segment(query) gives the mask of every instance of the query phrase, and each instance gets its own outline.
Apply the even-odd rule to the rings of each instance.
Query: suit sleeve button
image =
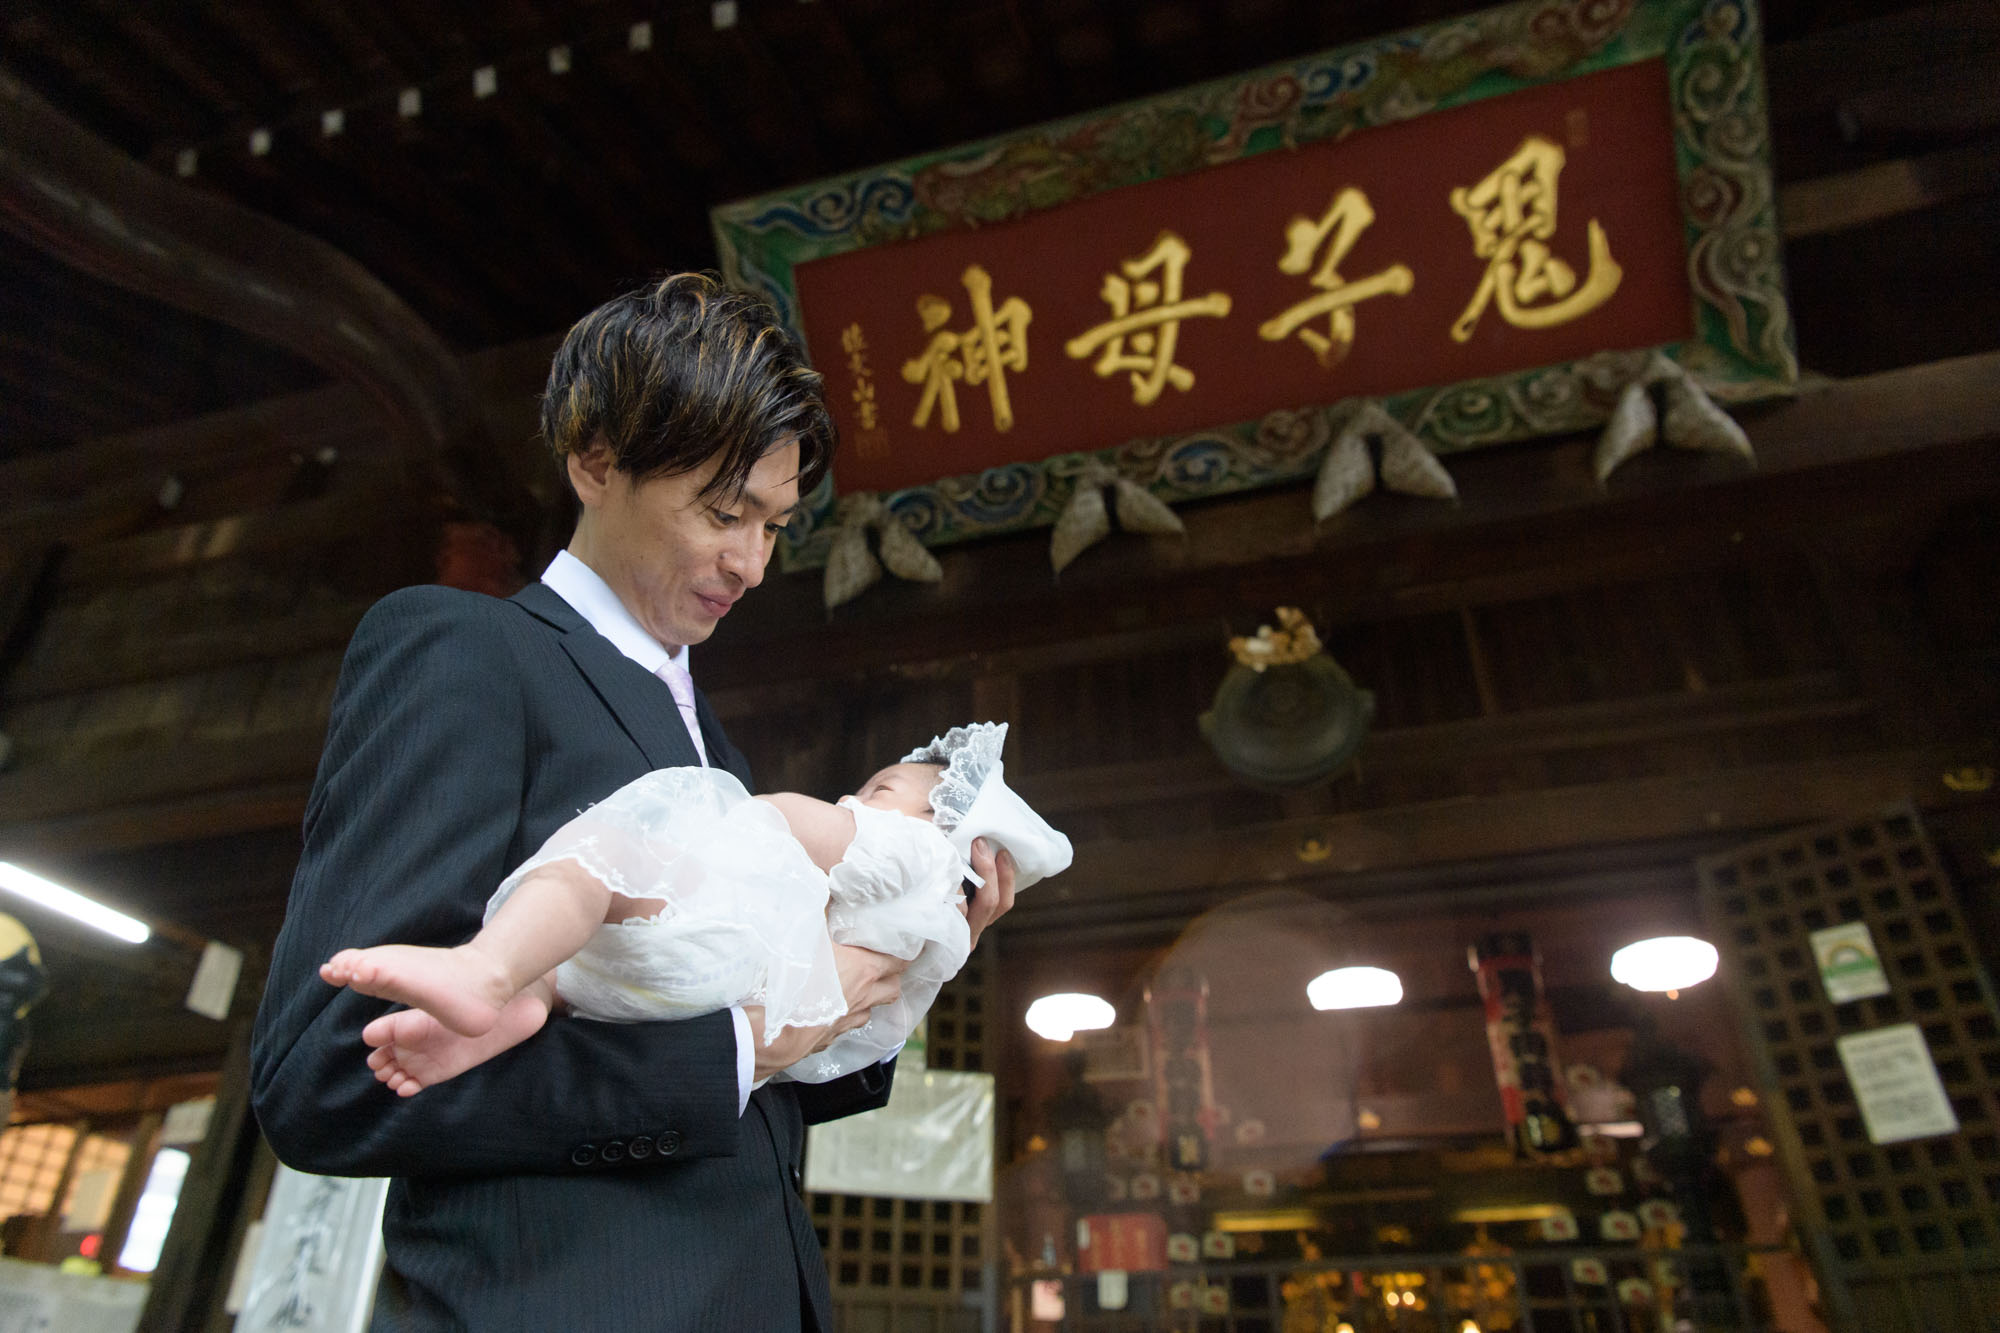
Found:
[[[660,1133],[655,1140],[655,1147],[660,1156],[671,1156],[678,1152],[681,1145],[681,1136],[677,1131],[667,1130]]]
[[[579,1167],[586,1167],[595,1163],[598,1156],[596,1146],[587,1143],[576,1146],[572,1151],[569,1159],[572,1164]]]
[[[622,1141],[614,1139],[606,1143],[599,1152],[599,1161],[609,1164],[623,1160],[626,1154],[626,1144]]]
[[[627,1144],[626,1152],[629,1158],[635,1161],[647,1159],[651,1156],[654,1150],[654,1144],[652,1139],[643,1135],[638,1135],[631,1138]]]

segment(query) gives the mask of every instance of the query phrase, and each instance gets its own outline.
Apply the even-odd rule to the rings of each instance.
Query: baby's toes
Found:
[[[349,982],[372,980],[377,970],[368,950],[351,948],[338,951],[326,965]]]

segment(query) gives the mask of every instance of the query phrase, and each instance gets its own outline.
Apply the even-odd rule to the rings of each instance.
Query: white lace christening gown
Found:
[[[928,822],[842,800],[857,821],[855,839],[830,876],[816,868],[775,807],[752,798],[734,776],[713,768],[655,770],[627,785],[567,823],[501,885],[486,907],[488,920],[530,870],[572,859],[618,895],[665,900],[656,916],[603,925],[577,954],[557,968],[557,988],[565,1004],[585,1017],[619,1022],[688,1018],[743,1004],[764,1006],[766,1041],[788,1026],[825,1026],[846,1012],[831,947],[833,939],[909,959],[898,1002],[877,1009],[866,1024],[779,1075],[819,1083],[870,1065],[899,1050],[944,983],[962,967],[969,952],[969,930],[959,907],[960,862],[943,834]]]

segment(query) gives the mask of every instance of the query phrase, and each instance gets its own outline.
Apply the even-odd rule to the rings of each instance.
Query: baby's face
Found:
[[[928,820],[933,816],[929,797],[943,769],[940,765],[916,763],[899,763],[882,769],[868,780],[855,795],[862,804],[878,809],[896,812]]]

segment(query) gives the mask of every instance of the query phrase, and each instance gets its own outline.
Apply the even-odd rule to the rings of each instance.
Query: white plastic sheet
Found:
[[[986,1203],[993,1198],[995,1115],[995,1079],[990,1073],[939,1070],[916,1071],[899,1068],[889,1103],[881,1109],[811,1128],[806,1163],[806,1186],[809,1191]]]

